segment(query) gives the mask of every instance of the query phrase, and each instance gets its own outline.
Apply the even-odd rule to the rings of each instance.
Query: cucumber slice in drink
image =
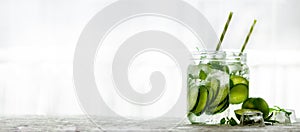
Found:
[[[207,114],[213,114],[220,113],[227,109],[229,107],[228,98],[229,98],[228,95],[225,99],[216,106],[211,106],[209,109],[208,107]]]
[[[217,91],[209,90],[208,93],[208,104],[212,104],[211,103],[214,99],[216,92]]]
[[[208,84],[208,90],[209,92],[208,99],[210,105],[215,99],[218,93],[218,92],[220,85],[220,81],[218,79],[212,78],[211,79]]]
[[[232,75],[230,78],[230,85],[231,87],[236,85],[239,84],[244,84],[248,86],[249,84],[248,80],[240,76]]]
[[[190,87],[188,93],[189,91],[188,101],[189,111],[191,111],[195,106],[197,102],[199,92],[199,88],[197,87]]]
[[[245,101],[248,97],[248,86],[244,84],[238,84],[234,86],[233,86],[230,91],[230,100],[229,98],[230,104],[239,104]]]
[[[203,111],[205,107],[207,102],[208,92],[207,88],[204,86],[200,86],[199,89],[196,106],[195,107],[192,111],[194,114],[198,115]]]
[[[226,97],[228,98],[223,99],[225,100],[221,102],[223,103],[217,107],[213,112],[213,114],[220,113],[226,110],[229,106],[229,102],[228,99],[229,101],[229,96]]]
[[[227,109],[228,105],[229,107],[229,103],[228,101],[229,97],[228,92],[229,94],[229,88],[227,87],[222,87],[224,88],[220,88],[216,97],[213,101],[211,101],[210,105],[208,107],[207,114],[213,114],[222,112]]]
[[[211,101],[210,106],[212,106],[213,107],[218,105],[228,96],[229,92],[229,88],[225,86],[221,88],[220,87],[217,94],[213,101]]]

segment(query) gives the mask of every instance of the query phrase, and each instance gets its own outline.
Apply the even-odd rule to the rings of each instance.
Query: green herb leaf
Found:
[[[225,124],[226,123],[226,119],[224,118],[223,118],[220,120],[220,124]]]
[[[285,110],[286,109],[281,108],[278,106],[274,106],[273,108],[269,108],[269,110],[271,113],[272,114],[268,116],[265,120],[265,121],[275,123],[279,123],[279,121],[275,120],[270,120],[273,115],[274,112],[283,112],[288,116],[289,116],[293,113]]]
[[[277,109],[273,108],[269,108],[269,112],[277,111]]]
[[[273,112],[271,112],[271,114],[264,120],[271,120],[269,119],[273,116]]]
[[[229,124],[232,126],[238,125],[239,124],[235,121],[236,120],[232,118],[229,120]]]
[[[206,79],[207,75],[202,69],[199,74],[199,79],[204,80]]]
[[[276,110],[279,111],[283,112],[289,116],[293,113],[291,112],[289,112],[284,109],[279,107],[280,106],[273,106],[278,109]]]
[[[189,78],[193,78],[192,79],[194,78],[192,74],[188,74]]]
[[[232,118],[227,117],[226,118],[222,118],[220,121],[220,124],[225,124],[233,126],[238,125],[238,124],[235,119],[231,117]]]

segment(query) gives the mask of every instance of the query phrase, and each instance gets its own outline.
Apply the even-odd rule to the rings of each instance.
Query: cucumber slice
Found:
[[[197,115],[198,115],[203,111],[205,107],[207,102],[208,92],[207,88],[204,86],[200,86],[199,89],[199,93],[198,91],[199,95],[198,93],[197,103],[194,110],[192,112]]]
[[[223,101],[216,106],[213,106],[209,108],[208,107],[207,114],[213,114],[220,113],[226,110],[229,106],[229,102],[228,101],[229,97],[227,96]]]
[[[225,99],[222,105],[222,108],[221,105],[217,107],[217,110],[216,108],[213,114],[220,113],[221,113],[226,110],[229,106],[229,95],[228,98]],[[220,109],[219,110],[219,108],[220,108]]]
[[[216,94],[216,91],[210,90],[208,92],[208,101],[207,99],[209,105],[210,104],[213,102],[213,101]]]
[[[190,112],[195,106],[197,102],[199,92],[199,88],[197,87],[190,87],[188,93],[189,93],[188,96],[188,106]]]
[[[244,84],[248,86],[249,84],[248,80],[243,77],[234,75],[233,74],[230,78],[230,86],[232,87],[238,84]]]
[[[218,79],[212,78],[208,84],[209,88],[208,87],[209,93],[209,97],[208,95],[209,99],[208,97],[209,104],[213,103],[217,96],[220,85],[220,81]]]
[[[215,112],[214,114],[218,113],[222,113],[224,111],[229,107],[229,102],[227,98],[226,104],[220,109],[220,110]]]
[[[218,106],[227,96],[228,98],[229,90],[228,86],[225,86],[221,88],[220,87],[217,94],[215,98],[211,103],[210,106],[214,107],[212,106]]]
[[[244,84],[238,84],[234,86],[233,86],[230,91],[230,100],[229,98],[230,104],[239,104],[245,101],[248,97],[248,86]]]

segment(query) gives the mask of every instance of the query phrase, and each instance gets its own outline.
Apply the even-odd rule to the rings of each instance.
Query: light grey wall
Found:
[[[25,1],[17,0],[2,0],[0,3],[0,114],[82,114],[73,88],[72,75],[72,59],[75,46],[81,31],[92,16],[104,7],[114,1],[108,0],[53,0],[49,1],[45,0],[29,0]],[[300,16],[299,11],[300,1],[296,0],[262,0],[258,1],[248,0],[239,1],[233,0],[185,0],[202,12],[207,18],[215,29],[217,33],[221,33],[229,11],[234,11],[234,16],[223,44],[223,49],[239,49],[243,41],[254,18],[259,19],[247,48],[249,52],[249,64],[251,67],[251,96],[260,96],[266,99],[272,105],[278,105],[294,109],[300,114],[300,107],[297,103],[299,90],[297,82],[299,82],[298,74],[300,69],[300,59],[296,59],[300,54]]]

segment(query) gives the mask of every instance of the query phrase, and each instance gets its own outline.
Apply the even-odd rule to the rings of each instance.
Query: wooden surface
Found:
[[[249,131],[283,131],[281,132],[290,131],[300,131],[300,123],[298,122],[292,124],[284,125],[277,125],[261,127],[253,126],[237,126],[233,127],[229,126],[213,126],[193,125],[187,124],[183,121],[184,122],[177,122],[171,119],[162,120],[153,122],[144,122],[126,121],[114,119],[110,118],[111,119],[103,118],[98,118],[96,122],[100,126],[98,126],[86,117],[84,116],[30,116],[0,116],[0,132],[5,131],[41,131],[66,131],[70,132],[75,131],[104,131],[102,130],[111,131],[214,131]]]

